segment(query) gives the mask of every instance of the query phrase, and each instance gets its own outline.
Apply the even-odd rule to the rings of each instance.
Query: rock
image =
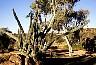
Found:
[[[17,65],[21,65],[22,64],[22,60],[20,56],[18,55],[12,55],[11,57],[10,55],[9,61],[16,64]]]
[[[16,64],[9,61],[5,61],[5,62],[0,64],[1,65],[16,65]]]

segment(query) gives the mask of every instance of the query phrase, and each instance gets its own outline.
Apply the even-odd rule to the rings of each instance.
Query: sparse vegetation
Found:
[[[30,18],[30,22],[29,29],[27,33],[25,33],[20,21],[19,20],[16,13],[14,9],[13,10],[13,14],[17,22],[19,27],[18,32],[18,34],[14,34],[9,31],[5,29],[0,29],[1,34],[0,35],[0,51],[3,52],[3,51],[8,52],[14,48],[12,47],[16,47],[15,52],[10,54],[14,54],[11,59],[15,57],[15,55],[17,60],[18,58],[22,61],[18,62],[21,64],[21,62],[25,64],[22,64],[23,65],[31,65],[29,64],[36,65],[44,65],[46,58],[47,53],[51,54],[51,59],[61,57],[57,55],[61,55],[63,57],[68,57],[68,53],[70,57],[68,58],[74,57],[76,56],[70,55],[73,53],[72,50],[76,51],[81,50],[83,50],[82,43],[84,42],[83,38],[87,36],[89,35],[89,37],[93,37],[95,32],[87,33],[87,35],[86,36],[86,31],[85,32],[81,32],[81,30],[86,30],[84,29],[82,28],[89,23],[89,20],[87,20],[87,16],[89,15],[89,11],[87,10],[82,10],[82,9],[78,11],[74,11],[74,7],[75,3],[79,2],[81,0],[37,0],[31,4],[30,7],[33,10],[25,17],[28,18],[28,17]],[[9,56],[5,56],[4,58],[0,58],[4,61],[0,60],[1,62],[5,61],[9,61],[7,60],[10,59],[10,57]],[[47,20],[47,15],[51,15],[52,17],[49,21],[45,21]],[[43,23],[42,18],[41,14],[42,15],[44,15],[45,19],[45,20]],[[58,48],[59,46],[60,43],[63,47],[62,49]],[[58,31],[58,33],[54,33],[54,31]],[[15,45],[11,45],[15,42],[16,40]],[[15,61],[13,62],[9,60],[10,62],[15,63],[16,63]],[[62,32],[62,33],[59,32],[63,31]],[[67,45],[64,44],[67,43]],[[4,59],[5,57],[7,59]],[[67,52],[67,53],[63,53],[66,52]],[[53,31],[50,31],[51,30]]]

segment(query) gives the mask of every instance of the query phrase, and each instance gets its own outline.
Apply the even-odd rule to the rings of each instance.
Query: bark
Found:
[[[53,10],[53,15],[48,26],[49,27],[47,28],[52,27],[53,22],[55,18],[56,13],[55,10],[56,9],[55,6],[54,0],[52,0],[53,8],[52,6]]]
[[[47,15],[44,15],[45,19],[45,26],[46,24],[47,20],[46,22]]]
[[[25,60],[25,65],[29,65],[29,57],[26,57]]]
[[[67,37],[65,35],[65,39],[69,48],[69,56],[72,56],[72,47],[69,42]]]
[[[43,65],[43,61],[38,57],[33,57],[33,59],[35,63],[35,65]]]
[[[39,60],[38,60],[35,65],[43,65],[43,62]]]
[[[68,46],[69,50],[69,56],[72,56],[72,46],[71,46],[67,37],[68,36],[64,36]],[[62,28],[65,30],[62,32],[66,33],[68,31],[64,28],[66,27]]]

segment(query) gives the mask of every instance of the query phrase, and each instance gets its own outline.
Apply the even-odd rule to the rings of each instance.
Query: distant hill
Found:
[[[80,32],[82,33],[79,34],[81,34],[81,38],[87,38],[85,37],[94,38],[92,37],[96,36],[96,28],[84,28],[86,29],[82,29],[84,30]]]

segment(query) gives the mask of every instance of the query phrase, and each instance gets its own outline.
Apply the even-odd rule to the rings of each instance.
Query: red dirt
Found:
[[[9,59],[3,62],[0,62],[0,65],[21,65],[21,61],[22,63],[21,58],[21,57],[17,55],[13,52],[10,53],[8,53],[0,54],[1,57],[8,56],[9,56]],[[87,55],[85,56],[87,56],[91,54],[86,54],[86,51],[85,50],[73,51],[72,55],[73,57],[68,57],[68,50],[55,49],[57,50],[52,50],[53,52],[52,53],[56,52],[56,53],[58,57],[56,58],[73,58],[79,56]],[[96,57],[96,53],[94,53],[92,54],[90,55],[92,56]],[[66,55],[67,55],[67,57],[63,56]],[[49,54],[49,51],[48,52]],[[12,54],[13,53],[13,56]]]

